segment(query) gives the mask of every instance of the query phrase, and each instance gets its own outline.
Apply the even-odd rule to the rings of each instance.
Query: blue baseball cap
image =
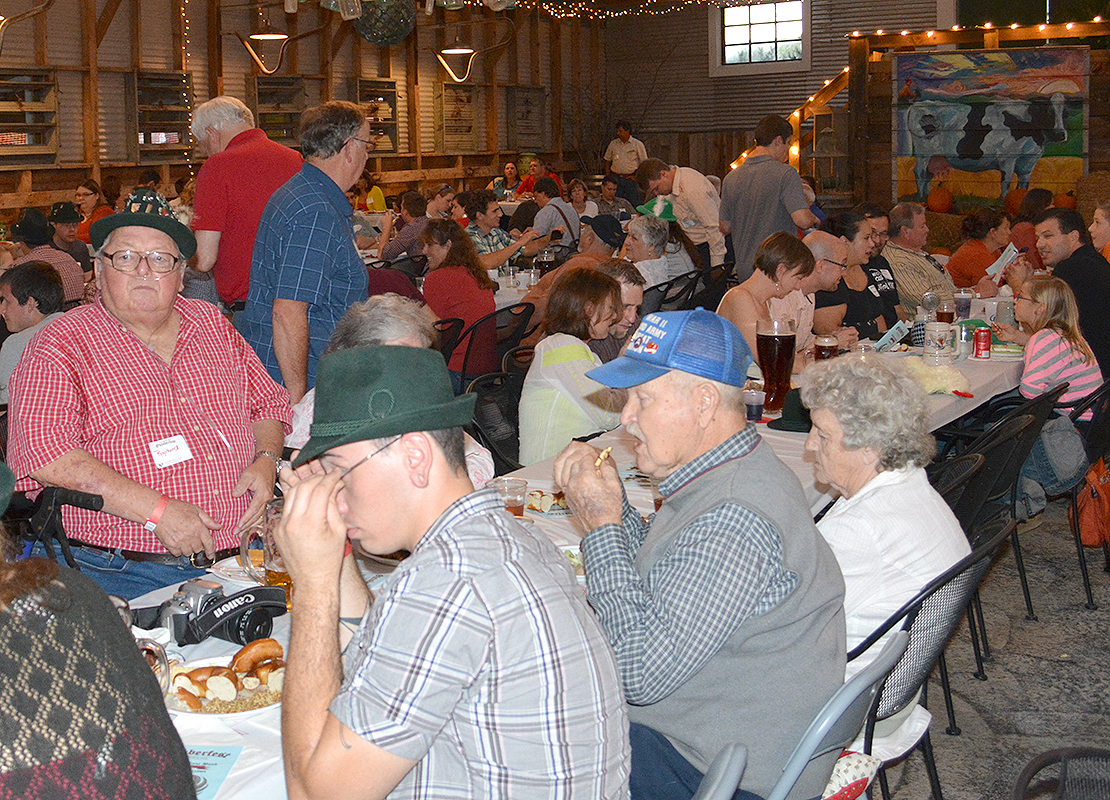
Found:
[[[737,387],[745,386],[748,368],[753,361],[747,342],[736,326],[717,314],[699,308],[689,311],[661,312],[646,315],[630,340],[623,355],[586,373],[589,377],[606,386],[617,388],[629,388],[657,378],[672,370],[678,370]]]

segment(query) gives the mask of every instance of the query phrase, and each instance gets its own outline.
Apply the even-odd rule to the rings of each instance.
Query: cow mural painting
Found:
[[[896,53],[893,68],[893,196],[898,200],[926,200],[932,186],[941,181],[955,198],[961,211],[999,203],[1012,188],[1043,187],[1055,193],[1073,190],[1078,179],[1086,172],[1089,51],[1084,47]]]

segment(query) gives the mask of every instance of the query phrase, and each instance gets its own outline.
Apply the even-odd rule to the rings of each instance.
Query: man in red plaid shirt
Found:
[[[250,347],[211,304],[179,297],[185,261],[195,253],[197,242],[189,229],[177,221],[162,196],[144,191],[131,196],[124,211],[98,220],[91,229],[99,294],[95,302],[59,319],[31,340],[10,381],[11,423],[9,462],[21,491],[59,485],[103,496],[103,513],[65,506],[62,520],[80,566],[108,592],[128,598],[202,574],[202,566],[236,551],[240,532],[258,520],[273,491],[276,467],[291,417],[288,393],[270,378]]]

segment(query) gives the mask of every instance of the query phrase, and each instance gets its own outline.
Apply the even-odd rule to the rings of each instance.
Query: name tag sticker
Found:
[[[187,461],[193,457],[190,449],[183,435],[177,435],[148,444],[157,468],[163,468]]]

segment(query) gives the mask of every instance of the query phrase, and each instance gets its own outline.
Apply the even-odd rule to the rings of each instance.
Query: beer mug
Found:
[[[276,498],[266,504],[262,521],[253,528],[244,532],[241,538],[239,562],[246,573],[260,584],[270,586],[281,586],[285,588],[287,610],[291,610],[292,603],[293,585],[275,540],[274,533],[282,514],[284,498]],[[252,561],[249,549],[251,542],[257,537],[261,539],[263,555],[262,572]]]

